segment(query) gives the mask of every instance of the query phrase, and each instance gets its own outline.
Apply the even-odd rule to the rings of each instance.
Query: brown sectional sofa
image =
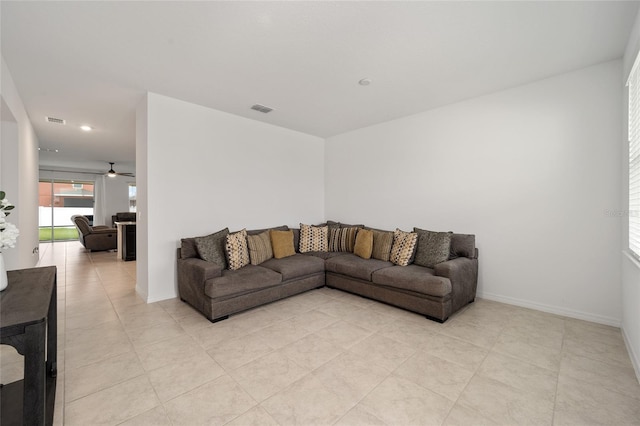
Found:
[[[236,270],[225,269],[217,264],[203,260],[199,257],[194,238],[183,238],[178,253],[178,287],[180,298],[201,312],[212,322],[225,319],[230,315],[316,288],[326,286],[346,291],[424,315],[428,318],[440,322],[446,321],[449,316],[475,299],[478,273],[478,253],[473,235],[453,234],[450,259],[436,265],[433,269],[413,264],[406,266],[397,266],[390,262],[374,259],[364,259],[347,252],[320,252],[300,253],[280,259],[272,258],[258,265],[248,265]],[[293,229],[296,252],[298,247],[299,230]],[[256,230],[247,232],[254,235],[265,230]],[[288,227],[272,228],[282,230]]]

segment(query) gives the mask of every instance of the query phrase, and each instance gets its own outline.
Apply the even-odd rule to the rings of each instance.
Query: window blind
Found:
[[[629,208],[628,212],[629,226],[629,250],[640,260],[640,76],[639,55],[635,62],[628,80],[629,96],[629,121],[628,125],[629,153]]]

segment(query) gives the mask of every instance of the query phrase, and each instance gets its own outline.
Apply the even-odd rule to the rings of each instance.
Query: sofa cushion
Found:
[[[341,256],[336,256],[325,261],[325,267],[327,271],[337,273],[364,280],[371,281],[372,273],[380,269],[389,267],[394,265],[390,262],[373,259],[363,259],[353,254],[348,253]]]
[[[437,264],[449,260],[452,235],[452,232],[436,232],[415,228],[413,229],[418,235],[418,239],[414,263],[428,268],[432,268]]]
[[[372,254],[373,246],[373,231],[368,230],[364,229],[360,229],[357,234],[356,239],[354,246],[354,254],[364,259],[370,259]]]
[[[476,257],[475,250],[475,235],[471,234],[456,234],[454,233],[451,240],[450,259],[454,259],[460,257],[466,257],[472,259]]]
[[[269,231],[265,231],[256,235],[247,235],[247,244],[249,251],[250,263],[254,265],[258,265],[269,259],[273,258],[273,253]]]
[[[296,254],[295,255],[280,259],[270,259],[261,264],[262,267],[270,269],[281,274],[283,281],[323,272],[325,269],[324,260],[318,257]]]
[[[329,251],[334,252],[353,252],[357,231],[358,233],[358,228],[354,227],[347,227],[345,228],[329,228]]]
[[[390,261],[395,264],[401,266],[407,266],[411,261],[415,251],[417,240],[417,234],[412,232],[407,232],[396,229],[394,233],[393,243],[390,256]]]
[[[328,251],[328,226],[317,227],[315,226],[300,224],[300,232],[299,251],[302,253],[313,251]]]
[[[289,230],[289,227],[285,225],[281,225],[283,226],[280,226],[269,228],[251,230],[247,230],[247,235],[256,235],[273,230],[281,231],[285,231]]]
[[[195,238],[181,238],[181,245],[180,256],[182,259],[193,258],[199,258],[199,257],[195,243]],[[226,264],[226,259],[225,262]]]
[[[200,258],[206,261],[216,263],[226,269],[227,267],[227,263],[225,250],[226,238],[229,234],[229,229],[226,228],[209,235],[194,238],[196,248]]]
[[[346,224],[339,222],[328,220],[326,223],[329,228],[334,228],[332,227],[341,228],[349,228],[351,227],[362,228],[366,227],[362,224]]]
[[[451,292],[451,283],[449,279],[444,277],[435,276],[432,269],[416,265],[410,265],[406,266],[395,266],[378,270],[373,273],[372,280],[374,283],[386,286],[415,292],[428,295],[440,297],[447,295]]]
[[[389,261],[391,249],[393,244],[393,232],[387,231],[376,230],[372,229],[373,237],[372,258],[384,261]]]
[[[237,270],[249,264],[250,262],[247,244],[247,237],[246,228],[240,231],[226,236],[226,250],[229,269],[233,270]]]
[[[346,252],[309,252],[305,253],[302,253],[303,255],[312,256],[320,258],[324,260],[339,256],[346,254],[348,253]]]
[[[222,270],[222,276],[214,278],[208,279],[205,283],[204,291],[206,295],[214,299],[235,296],[266,288],[275,286],[280,284],[282,280],[282,276],[280,274],[262,266],[248,265],[238,270]]]
[[[270,235],[273,252],[275,258],[279,259],[295,255],[294,242],[294,236],[293,231],[279,231],[271,230]]]

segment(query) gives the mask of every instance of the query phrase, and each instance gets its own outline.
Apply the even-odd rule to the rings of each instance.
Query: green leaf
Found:
[[[14,209],[15,206],[11,205],[12,206],[8,206],[3,209],[6,211]]]
[[[0,191],[0,200],[4,199],[5,198],[6,194],[4,191]]]

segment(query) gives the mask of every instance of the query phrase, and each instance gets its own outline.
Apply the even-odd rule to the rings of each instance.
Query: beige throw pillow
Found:
[[[266,231],[256,235],[247,235],[247,243],[249,251],[250,261],[251,265],[258,265],[269,259],[273,258],[273,253],[269,231]]]
[[[228,264],[230,270],[237,270],[249,264],[250,260],[247,244],[247,236],[246,229],[229,235],[226,238],[226,248]]]
[[[394,234],[389,231],[384,231],[372,230],[373,234],[373,241],[372,258],[385,261],[389,261],[392,247]]]
[[[390,256],[390,261],[395,264],[401,266],[407,266],[410,262],[416,247],[418,234],[411,232],[404,232],[397,228],[394,232],[393,244]]]
[[[328,226],[317,227],[315,226],[300,224],[300,234],[299,249],[300,253],[313,252],[328,252]]]

